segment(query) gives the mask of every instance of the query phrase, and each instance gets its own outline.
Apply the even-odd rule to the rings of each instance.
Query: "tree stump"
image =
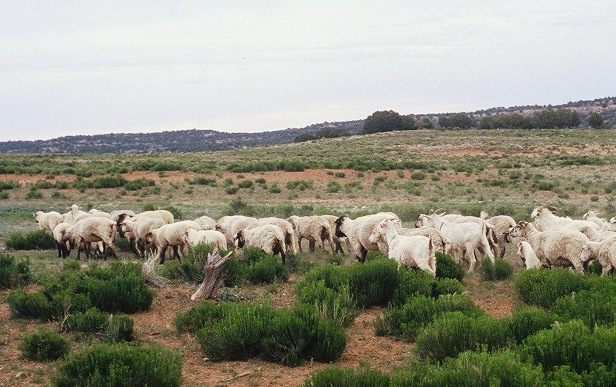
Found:
[[[170,283],[168,279],[157,274],[155,270],[158,261],[158,257],[156,253],[147,253],[147,258],[142,267],[141,271],[142,275],[146,282],[154,286],[159,287],[163,287]]]
[[[191,297],[193,301],[201,297],[208,299],[214,298],[224,283],[227,274],[225,270],[225,264],[230,258],[233,252],[229,252],[225,257],[221,257],[217,248],[212,254],[208,254],[207,262],[204,266],[204,280],[197,290]]]

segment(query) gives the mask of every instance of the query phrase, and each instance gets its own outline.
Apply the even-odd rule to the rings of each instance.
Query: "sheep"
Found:
[[[144,256],[147,243],[147,234],[152,230],[167,224],[162,218],[150,217],[147,216],[143,217],[136,217],[133,219],[124,219],[121,225],[121,228],[125,236],[131,242],[131,248],[136,255],[142,257]]]
[[[353,253],[359,262],[365,262],[366,255],[369,250],[379,250],[379,245],[372,243],[368,240],[370,235],[376,226],[384,219],[391,218],[400,219],[397,215],[391,212],[380,212],[375,214],[362,216],[355,219],[351,219],[346,216],[339,217],[336,221],[335,235],[340,238],[347,237],[350,249]]]
[[[421,214],[417,217],[415,225],[417,227],[427,226],[435,228],[441,232],[451,243],[450,251],[455,261],[460,263],[464,257],[469,263],[469,272],[473,271],[477,260],[474,251],[480,249],[494,262],[495,258],[490,245],[487,235],[488,226],[486,222],[482,220],[481,224],[474,222],[467,222],[461,223],[449,222],[443,219],[442,215],[434,213],[430,215]]]
[[[267,254],[275,255],[280,254],[283,264],[285,263],[286,257],[285,251],[287,250],[284,233],[279,226],[268,224],[249,228],[239,229],[234,238],[234,244],[237,249],[241,249],[246,245],[254,247],[259,249]]]
[[[517,245],[517,254],[521,259],[527,269],[534,268],[541,268],[542,264],[533,250],[531,245],[526,241],[520,241]]]
[[[386,237],[388,248],[388,258],[395,260],[398,264],[398,270],[402,264],[411,267],[416,267],[427,272],[433,276],[436,276],[436,259],[434,246],[431,239],[425,236],[419,235],[409,236],[399,234],[397,230],[398,226],[396,219],[385,219],[378,224],[372,232],[369,238],[372,242],[379,237]]]
[[[285,243],[289,252],[290,250],[293,254],[297,254],[298,239],[294,228],[292,224],[287,220],[279,218],[273,217],[268,217],[266,218],[258,218],[255,224],[258,226],[268,224],[272,224],[277,226],[281,228],[285,237]]]
[[[605,231],[616,231],[616,217],[612,217],[611,219],[610,217],[609,223],[607,226]]]
[[[458,214],[451,214],[445,213],[443,209],[438,209],[436,210],[430,210],[429,216],[439,216],[442,220],[453,223],[466,223],[471,222],[476,223],[482,226],[485,224],[487,227],[485,231],[490,248],[494,253],[498,253],[501,257],[504,256],[505,244],[504,235],[498,236],[495,223],[502,222],[503,224],[498,224],[500,232],[506,232],[511,227],[515,226],[515,220],[509,217],[503,218],[499,216],[495,216],[492,222],[488,220],[488,213],[482,210],[479,217],[473,216],[465,216]],[[483,248],[478,249],[484,254]]]
[[[195,246],[201,243],[206,244],[211,244],[220,251],[227,250],[227,242],[225,236],[221,232],[214,230],[197,230],[190,228],[186,230],[185,237],[186,244],[191,246]]]
[[[531,213],[531,217],[534,218],[535,227],[540,231],[575,230],[579,231],[585,234],[590,240],[596,240],[599,229],[596,223],[583,220],[573,220],[573,219],[556,216],[553,212],[557,211],[556,207],[546,206],[541,206],[534,209]]]
[[[599,217],[599,211],[591,210],[588,211],[581,217],[586,220],[594,223],[598,226],[600,230],[605,230],[609,227],[609,222],[605,219]]]
[[[580,259],[586,266],[590,260],[597,259],[602,267],[602,276],[609,274],[616,264],[616,237],[599,242],[595,241],[589,241],[584,244],[580,254]]]
[[[103,217],[88,217],[76,222],[66,229],[66,237],[73,240],[78,249],[77,259],[80,258],[81,249],[84,249],[88,258],[90,257],[89,248],[91,243],[103,242],[97,245],[100,246],[100,252],[105,258],[110,252],[113,257],[117,258],[114,244],[114,240],[116,235],[116,223],[110,219]]]
[[[65,222],[61,222],[53,228],[52,232],[58,251],[58,258],[65,258],[69,256],[71,247],[70,242],[66,234],[67,229],[72,225]]]
[[[160,260],[160,264],[164,264],[165,258],[165,253],[168,246],[172,246],[174,251],[174,257],[181,261],[178,249],[183,250],[186,243],[184,235],[188,228],[192,228],[196,230],[201,230],[201,226],[197,223],[190,220],[185,220],[169,224],[165,224],[157,228],[150,230],[146,235],[146,240],[148,243],[152,243],[156,246],[157,254]]]
[[[199,217],[194,220],[196,222],[201,226],[203,230],[215,230],[216,224],[216,220],[212,219],[211,217],[207,216],[203,216]]]
[[[84,214],[88,214],[88,213],[80,209],[78,205],[72,203],[71,207],[67,207],[66,209],[68,212],[64,214],[63,213],[64,221],[73,224],[77,221],[77,217]]]
[[[580,256],[581,251],[584,244],[589,241],[588,237],[582,233],[574,230],[554,231],[540,231],[531,223],[524,221],[520,221],[510,232],[511,236],[525,238],[532,247],[540,261],[547,267],[562,266],[572,266],[579,272],[583,274],[584,270]]]
[[[223,234],[227,239],[228,244],[235,244],[235,236],[240,229],[253,227],[257,224],[257,219],[253,217],[249,217],[241,215],[230,215],[221,217],[216,224],[215,229]]]
[[[63,215],[56,211],[44,212],[39,210],[33,213],[34,218],[40,229],[47,231],[51,233],[57,224],[58,225],[64,221]]]
[[[497,249],[496,254],[501,258],[503,258],[505,254],[506,234],[510,229],[516,225],[516,221],[511,217],[507,215],[498,215],[486,219],[487,223],[494,227],[490,229],[493,233],[493,239],[496,245],[495,248]]]
[[[128,212],[122,212],[117,215],[117,219],[116,221],[119,226],[126,218],[131,218],[133,219],[146,217],[149,218],[158,218],[163,220],[166,224],[170,224],[174,223],[174,216],[170,211],[166,210],[149,210],[151,211],[146,211],[132,215]]]
[[[333,254],[337,251],[333,241],[331,227],[329,222],[325,217],[317,215],[313,216],[299,216],[293,215],[286,220],[291,223],[296,233],[298,241],[299,251],[302,252],[301,240],[305,238],[309,241],[309,248],[310,252],[315,252],[315,244],[320,250],[324,250],[324,242],[328,242],[331,248]]]
[[[434,246],[434,250],[445,254],[449,254],[451,246],[451,242],[441,232],[434,228],[430,227],[408,228],[399,227],[397,230],[398,234],[408,236],[424,236],[430,238]],[[388,253],[388,245],[386,237],[381,233],[373,231],[369,239],[370,241],[379,245],[379,250],[384,253]]]
[[[330,226],[331,231],[332,229],[332,238],[335,248],[335,254],[339,253],[343,254],[345,253],[342,247],[342,243],[347,243],[347,238],[345,237],[339,237],[335,235],[336,221],[338,218],[338,216],[326,214],[325,215],[321,215],[329,222]]]

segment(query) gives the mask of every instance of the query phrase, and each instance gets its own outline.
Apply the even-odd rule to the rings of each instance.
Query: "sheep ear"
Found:
[[[556,212],[560,211],[560,209],[556,207],[550,206],[545,207],[552,212]]]

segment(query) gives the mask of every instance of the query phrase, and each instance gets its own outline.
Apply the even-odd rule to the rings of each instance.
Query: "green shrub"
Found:
[[[557,299],[551,310],[554,313],[567,320],[579,319],[584,322],[587,326],[592,327],[599,325],[604,325],[613,326],[616,321],[616,296],[614,286],[606,286],[602,289],[582,290],[570,296],[564,296]]]
[[[250,283],[255,284],[268,284],[277,281],[286,281],[289,276],[289,272],[286,266],[282,263],[278,257],[265,254],[255,262],[247,267],[247,278]]]
[[[57,374],[52,378],[52,385],[60,387],[77,386],[165,386],[175,387],[180,385],[181,379],[181,368],[182,358],[179,352],[167,349],[159,345],[137,346],[132,346],[125,344],[95,344],[78,353],[71,356],[64,363],[59,366]]]
[[[487,281],[504,280],[511,277],[513,273],[513,266],[503,259],[499,258],[495,259],[494,263],[487,257],[482,260],[478,270],[483,281]]]
[[[209,244],[200,244],[196,246],[191,246],[185,250],[181,261],[175,260],[169,262],[162,267],[161,266],[160,273],[165,277],[174,280],[179,280],[191,283],[201,283],[204,278],[204,266],[207,261],[207,258],[209,254],[213,253],[214,246]]]
[[[255,185],[254,184],[252,180],[242,180],[244,181],[240,181],[237,186],[241,189],[246,189],[251,188]]]
[[[0,253],[0,288],[8,289],[25,285],[31,281],[30,264],[29,260],[22,260],[18,262],[15,262],[15,258],[11,255],[7,253]]]
[[[304,387],[374,387],[387,386],[391,383],[389,376],[381,371],[367,367],[353,368],[343,368],[334,364],[313,372],[310,376],[304,383]]]
[[[340,183],[334,181],[330,181],[327,185],[327,192],[332,193],[336,193],[340,191],[341,190],[341,186]]]
[[[133,322],[128,316],[118,315],[109,315],[95,308],[89,308],[86,312],[78,313],[72,313],[66,316],[63,324],[63,328],[68,331],[74,331],[99,335],[103,340],[112,342],[131,341],[134,339]]]
[[[43,329],[41,329],[35,333],[25,334],[19,347],[24,358],[37,361],[53,361],[65,357],[68,353],[70,349],[70,343],[65,339],[61,337],[59,333]]]
[[[507,326],[509,332],[509,336],[519,344],[528,337],[541,330],[550,328],[557,318],[554,314],[547,312],[541,308],[530,306],[522,306],[514,310],[511,317],[503,319],[503,321]]]
[[[446,278],[455,279],[461,282],[465,274],[464,268],[459,264],[454,261],[452,257],[446,254],[437,251],[435,255],[436,255],[436,274],[437,278]]]
[[[346,334],[343,328],[329,320],[320,318],[316,309],[308,306],[291,309],[275,309],[269,306],[242,303],[238,304],[223,303],[210,307],[201,305],[197,308],[203,315],[199,317],[197,312],[190,311],[176,319],[176,326],[181,325],[185,327],[192,325],[204,324],[196,333],[205,354],[212,360],[241,360],[260,356],[265,359],[291,366],[297,365],[309,359],[325,362],[333,361],[339,358],[346,346]]]
[[[94,179],[93,183],[93,187],[98,189],[103,188],[116,188],[126,186],[127,180],[121,176],[105,176],[107,177],[102,177]]]
[[[530,269],[521,271],[514,280],[514,283],[518,297],[527,304],[540,306],[544,308],[549,308],[554,305],[557,299],[563,296],[569,295],[589,287],[582,276],[576,273],[571,273],[567,269],[559,268],[548,270]]]
[[[89,297],[93,306],[105,311],[112,313],[122,312],[123,313],[134,313],[149,310],[155,293],[148,287],[140,273],[140,265],[126,264],[119,263],[112,263],[108,269],[90,269],[88,278],[85,283]]]
[[[434,361],[442,361],[448,357],[455,358],[459,353],[469,350],[473,350],[484,344],[486,349],[492,351],[506,345],[508,339],[507,334],[507,325],[489,316],[474,317],[466,315],[460,312],[451,312],[443,315],[422,329],[417,336],[415,350],[420,357]]]
[[[580,374],[591,370],[593,363],[603,364],[609,368],[615,367],[616,359],[616,330],[612,328],[597,327],[593,330],[578,319],[563,323],[555,323],[551,329],[539,331],[525,340],[520,351],[523,357],[543,366],[545,370],[553,370],[557,367],[567,365],[575,372]]]
[[[414,341],[420,329],[431,323],[438,317],[448,312],[458,311],[471,316],[480,316],[484,315],[481,309],[466,295],[457,294],[455,295],[443,295],[437,299],[421,295],[409,297],[404,305],[400,307],[388,307],[385,311],[383,318],[377,320],[376,326],[378,335],[391,335],[399,337],[409,341]]]
[[[394,261],[387,259],[378,259],[361,265],[356,265],[348,266],[348,273],[349,289],[351,294],[359,307],[386,305],[391,299],[395,290],[398,286],[398,274],[397,265]]]
[[[412,366],[407,372],[398,372],[392,378],[391,386],[413,386],[420,385],[426,387],[455,386],[471,386],[476,387],[507,386],[518,387],[546,385],[542,368],[538,365],[522,361],[519,354],[511,350],[505,350],[492,353],[484,351],[476,352],[465,351],[455,358],[448,358],[441,364]]]
[[[12,314],[14,317],[35,318],[39,318],[43,320],[50,320],[54,315],[50,301],[47,298],[42,292],[31,293],[27,293],[22,289],[18,289],[8,294],[7,301]]]
[[[30,232],[24,236],[22,233],[12,233],[5,241],[6,246],[8,249],[19,250],[41,250],[56,249],[56,242],[51,234],[43,230],[36,230],[31,232]]]

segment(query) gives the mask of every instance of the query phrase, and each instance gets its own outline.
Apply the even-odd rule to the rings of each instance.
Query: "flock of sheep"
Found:
[[[255,247],[269,254],[280,255],[283,263],[288,252],[302,252],[302,241],[306,238],[311,253],[317,248],[323,250],[328,246],[333,254],[344,253],[343,246],[362,263],[365,259],[368,251],[379,251],[402,265],[418,268],[436,276],[435,252],[439,251],[451,255],[456,262],[468,264],[468,270],[473,271],[478,258],[486,256],[494,262],[496,256],[504,257],[506,243],[513,243],[526,267],[571,267],[582,273],[590,260],[597,259],[606,275],[616,264],[616,216],[608,221],[599,217],[598,212],[590,211],[580,220],[557,216],[553,207],[537,207],[532,213],[533,222],[517,222],[509,216],[502,215],[489,217],[483,212],[479,217],[450,214],[437,210],[417,216],[414,228],[403,228],[400,218],[392,212],[381,212],[352,219],[346,216],[327,215],[258,218],[240,215],[224,216],[217,221],[206,216],[191,220],[175,221],[172,213],[165,210],[148,211],[137,213],[130,210],[117,210],[109,213],[93,209],[86,213],[74,204],[65,213],[37,211],[34,216],[40,228],[49,231],[56,241],[59,257],[67,257],[72,249],[77,249],[78,260],[82,251],[89,257],[93,255],[99,257],[116,256],[114,241],[118,235],[129,240],[132,251],[138,256],[144,257],[148,247],[163,264],[169,247],[173,248],[173,257],[180,259],[183,248],[201,243],[211,244],[221,250],[227,250],[230,245],[239,250],[246,245]]]

